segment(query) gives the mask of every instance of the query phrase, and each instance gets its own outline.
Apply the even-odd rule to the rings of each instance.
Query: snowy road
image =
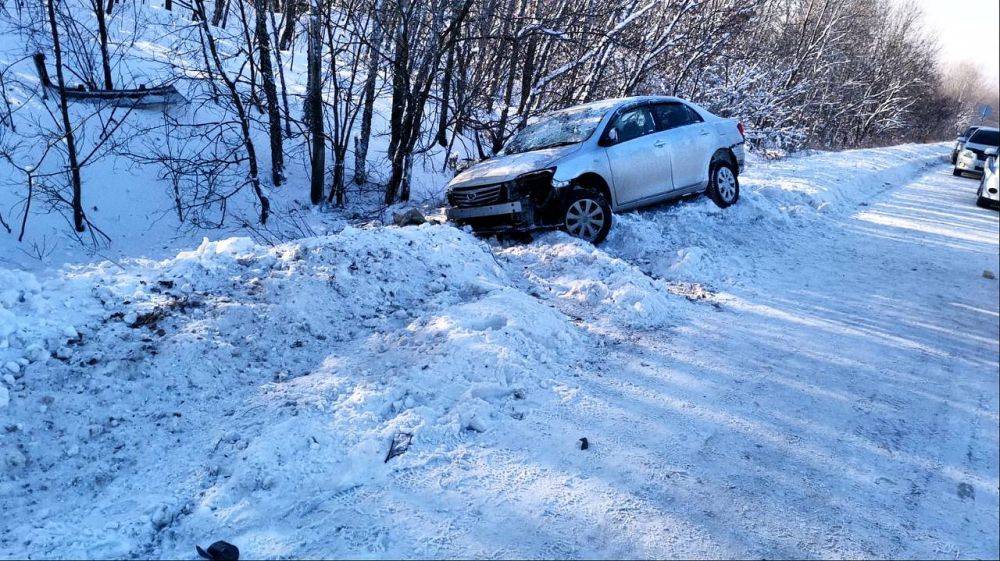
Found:
[[[703,301],[703,310],[667,336],[655,331],[621,339],[601,364],[605,376],[582,383],[578,412],[566,419],[566,432],[588,436],[593,448],[570,461],[582,472],[595,471],[603,501],[587,481],[569,493],[582,504],[600,504],[590,522],[607,530],[599,547],[569,551],[578,555],[678,557],[997,557],[998,549],[998,287],[981,275],[998,269],[998,214],[973,207],[969,180],[956,179],[942,165],[826,228],[773,241],[777,251],[757,255],[753,280]],[[551,539],[584,531],[553,520],[541,526]]]
[[[742,203],[723,213],[702,199],[623,216],[602,249],[554,232],[526,245],[489,245],[449,227],[358,229],[267,249],[239,239],[208,243],[170,260],[69,268],[52,280],[0,269],[0,356],[8,402],[0,407],[0,558],[103,557],[193,557],[193,545],[227,538],[249,557],[794,557],[998,557],[1000,289],[983,271],[1000,273],[999,214],[974,206],[974,181],[951,177],[940,146],[910,146],[804,157],[763,165],[747,174]],[[400,431],[414,435],[408,452],[385,462],[387,445]]]

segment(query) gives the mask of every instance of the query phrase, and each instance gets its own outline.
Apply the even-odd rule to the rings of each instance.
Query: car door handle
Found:
[[[667,145],[667,142],[663,140],[659,140],[655,142],[654,141],[654,146],[657,147],[663,147]]]
[[[710,132],[708,131],[701,131],[699,134],[703,136],[706,136],[710,134]]]

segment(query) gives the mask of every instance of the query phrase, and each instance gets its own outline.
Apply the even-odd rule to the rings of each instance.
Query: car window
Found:
[[[691,117],[691,121],[694,123],[699,123],[704,121],[700,114],[691,107],[689,106],[685,106]]]
[[[658,130],[666,130],[680,127],[686,125],[699,122],[703,120],[696,112],[682,103],[674,102],[655,105],[653,112],[657,122]]]
[[[618,116],[613,126],[617,133],[618,138],[617,143],[624,142],[649,134],[655,130],[654,121],[652,115],[647,107],[639,107],[625,112]]]
[[[1000,131],[994,130],[978,129],[969,140],[969,143],[986,145],[991,146],[998,146],[1000,143]]]
[[[971,135],[976,131],[978,127],[970,127],[960,136],[967,138]]]

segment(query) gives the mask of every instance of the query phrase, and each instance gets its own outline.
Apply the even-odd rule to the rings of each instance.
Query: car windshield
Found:
[[[969,127],[961,136],[965,138],[967,138],[971,135],[976,131],[978,127]]]
[[[970,143],[987,145],[992,146],[996,146],[1000,145],[1000,131],[996,130],[988,130],[980,129],[975,132],[969,140]]]
[[[509,142],[502,153],[508,155],[579,143],[590,137],[602,119],[608,108],[604,106],[586,106],[561,111],[545,116],[539,121],[526,127],[516,134]]]

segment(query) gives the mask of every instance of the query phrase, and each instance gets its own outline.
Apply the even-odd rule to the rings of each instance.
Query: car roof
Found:
[[[977,126],[976,128],[979,130],[992,131],[996,131],[1000,132],[1000,128],[995,127]]]
[[[650,95],[648,96],[636,96],[617,98],[611,98],[568,107],[554,111],[552,113],[558,113],[566,111],[573,111],[590,109],[601,110],[617,109],[623,107],[651,102],[671,102],[671,101],[691,103],[676,97],[670,96],[660,96]]]

